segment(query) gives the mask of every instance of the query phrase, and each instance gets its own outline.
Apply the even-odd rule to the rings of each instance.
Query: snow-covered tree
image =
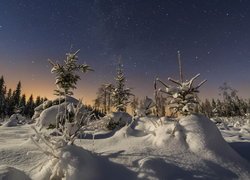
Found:
[[[116,84],[112,95],[113,105],[116,109],[118,111],[126,111],[126,108],[130,101],[129,99],[132,94],[130,88],[126,88],[125,86],[126,80],[123,70],[123,66],[119,60],[117,68],[117,74],[115,78],[116,82]]]
[[[241,103],[241,101],[237,94],[238,91],[229,86],[226,82],[221,86],[219,88],[220,92],[219,96],[220,94],[223,98],[223,116],[239,116],[245,114],[245,112],[243,111],[247,110],[243,107],[244,105],[244,103]],[[244,108],[245,109],[240,109],[240,108]]]
[[[1,76],[0,81],[0,117],[3,118],[4,118],[5,114],[5,109],[6,103],[5,96],[6,92],[6,88],[4,78],[5,77]]]
[[[11,116],[13,114],[14,110],[14,103],[13,98],[12,89],[10,88],[7,93],[6,96],[5,100],[6,99],[5,103],[6,101],[5,106],[5,115]]]
[[[21,115],[23,115],[24,117],[25,113],[26,101],[26,96],[24,93],[21,97],[20,102],[19,108],[20,107],[22,111],[21,110]]]
[[[66,59],[64,60],[64,64],[60,65],[59,63],[54,63],[53,61],[49,60],[49,61],[52,66],[51,73],[55,73],[56,75],[56,80],[55,84],[57,85],[57,89],[55,91],[57,96],[58,95],[73,95],[73,94],[72,90],[76,89],[77,81],[80,80],[80,76],[78,74],[79,71],[85,73],[88,71],[93,71],[90,67],[89,65],[83,64],[77,64],[78,57],[77,55],[80,50],[79,50],[74,53],[67,53],[66,55]]]
[[[88,64],[77,64],[78,57],[77,54],[78,54],[80,50],[79,50],[74,53],[66,53],[66,59],[64,60],[64,64],[54,63],[53,61],[49,60],[49,62],[52,66],[51,73],[55,73],[56,75],[55,79],[56,79],[55,85],[56,83],[57,89],[54,91],[57,93],[54,93],[60,97],[63,95],[64,97],[65,102],[64,102],[67,107],[66,96],[70,96],[73,95],[73,90],[76,89],[77,81],[80,80],[79,71],[83,73],[85,73],[89,71],[93,71]],[[65,112],[63,116],[60,115],[61,119],[59,119],[59,123],[58,121],[60,127],[64,127],[65,123],[69,121],[67,114],[67,109],[65,106]],[[59,98],[59,102],[60,100],[62,98]],[[58,112],[60,111],[59,109]]]
[[[195,108],[195,106],[199,103],[197,95],[199,92],[198,88],[199,89],[201,85],[202,85],[207,81],[205,80],[204,80],[196,86],[194,86],[194,80],[195,80],[201,75],[199,74],[195,75],[194,77],[189,80],[184,81],[183,79],[183,75],[180,57],[180,53],[178,50],[178,58],[179,68],[180,80],[175,80],[171,78],[168,78],[169,81],[175,84],[175,86],[169,85],[168,85],[162,81],[158,78],[156,79],[155,84],[155,92],[158,93],[162,93],[166,94],[169,99],[169,108],[175,113],[179,113],[183,115],[187,115],[194,112]],[[157,89],[156,84],[157,82],[161,83],[164,87],[164,89],[161,88]]]
[[[25,108],[25,110],[24,111],[26,116],[31,118],[33,116],[34,112],[35,105],[34,100],[34,98],[32,94],[31,94],[27,101]]]
[[[112,103],[111,98],[112,93],[114,89],[114,86],[111,84],[102,84],[100,88],[98,90],[97,94],[96,103],[99,103],[99,108],[102,107],[104,113],[110,112]]]
[[[68,167],[73,164],[65,160],[65,156],[61,154],[68,148],[70,149],[75,147],[73,143],[78,136],[80,131],[83,130],[84,132],[83,126],[93,119],[93,112],[84,107],[81,101],[77,104],[67,102],[67,96],[73,95],[72,89],[76,89],[77,82],[80,78],[77,71],[86,72],[91,70],[89,66],[85,64],[79,65],[77,63],[77,55],[78,51],[72,54],[70,53],[66,54],[66,59],[63,65],[57,63],[49,62],[53,65],[51,72],[56,74],[56,83],[57,87],[56,94],[59,96],[64,95],[64,107],[65,111],[58,110],[57,119],[59,119],[58,130],[57,135],[59,134],[63,136],[57,138],[53,138],[39,132],[34,128],[37,138],[31,138],[34,143],[43,153],[49,157],[49,167],[40,167],[46,169],[46,171],[49,175],[49,179],[70,179],[68,173]],[[59,97],[58,107],[60,107],[61,98]],[[71,152],[67,151],[67,156]],[[45,147],[40,145],[42,142]],[[74,163],[75,168],[78,165]]]
[[[21,96],[21,82],[19,81],[17,85],[16,89],[13,93],[13,100],[15,104],[16,107],[18,107],[20,102]]]

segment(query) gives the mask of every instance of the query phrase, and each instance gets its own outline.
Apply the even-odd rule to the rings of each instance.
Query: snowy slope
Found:
[[[76,141],[76,146],[71,147],[67,145],[61,152],[66,164],[70,164],[70,170],[71,176],[66,179],[100,179],[202,179],[250,179],[250,165],[248,161],[243,158],[225,142],[220,132],[214,123],[205,117],[192,115],[179,119],[179,124],[175,119],[149,117],[139,118],[135,119],[131,126],[127,126],[114,133],[114,135],[100,138],[94,140],[90,139],[80,139]],[[46,156],[37,149],[28,137],[35,134],[29,125],[14,127],[0,127],[0,164],[2,165],[0,169],[0,177],[7,174],[6,172],[23,174],[19,177],[29,177],[33,179],[48,179],[49,172],[44,170],[54,162],[48,160]],[[43,163],[44,167],[40,168],[39,164]]]

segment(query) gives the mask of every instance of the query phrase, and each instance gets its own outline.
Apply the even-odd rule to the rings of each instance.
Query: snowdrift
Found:
[[[24,117],[20,114],[15,114],[11,115],[11,117],[5,122],[4,123],[2,126],[5,127],[10,127],[17,126],[19,124],[23,123],[24,120],[25,122],[25,117]]]
[[[10,167],[1,165],[0,168],[0,180],[31,180],[24,172],[13,167]]]
[[[248,172],[250,172],[250,168],[249,163],[236,153],[226,141],[225,141],[216,125],[210,120],[207,118],[203,116],[196,116],[192,115],[194,116],[189,116],[184,118],[180,120],[180,125],[182,126],[186,136],[185,138],[187,143],[190,150],[195,153],[198,154],[205,159],[211,159],[215,160],[219,163],[221,161],[231,161],[235,163],[235,164],[242,165],[248,168]]]
[[[192,115],[177,119],[170,119],[166,117],[161,118],[153,117],[139,117],[135,118],[129,123],[123,127],[114,131],[115,133],[109,136],[101,136],[97,139],[80,139],[75,141],[75,145],[70,145],[54,150],[58,158],[52,157],[48,158],[44,153],[39,151],[35,145],[30,142],[27,137],[35,134],[28,125],[9,128],[5,127],[0,135],[0,164],[13,167],[13,168],[21,171],[22,176],[26,174],[32,179],[44,180],[49,178],[56,174],[60,175],[66,179],[74,180],[79,179],[145,179],[222,179],[250,179],[250,169],[249,162],[244,159],[232,149],[224,139],[218,129],[212,121],[203,116],[197,115]],[[25,136],[15,135],[21,132]],[[17,148],[19,144],[23,144],[22,147]],[[51,137],[57,140],[58,137]]]
[[[123,112],[113,112],[109,114],[108,114],[101,119],[105,122],[104,123],[109,130],[113,130],[117,128],[119,129],[119,128],[123,127],[127,124],[131,123],[132,119],[131,115],[127,114],[129,113]]]
[[[72,97],[68,96],[66,98],[66,102],[63,101],[62,103],[58,103],[60,102],[58,98],[53,101],[46,101],[42,104],[39,106],[35,108],[35,112],[33,117],[32,118],[35,122],[36,120],[36,125],[40,127],[41,129],[45,127],[49,127],[51,125],[56,125],[56,120],[58,117],[58,115],[61,116],[65,113],[65,107],[66,107],[70,104],[76,105],[80,102],[78,100]],[[83,107],[80,111],[84,112],[86,111]]]
[[[73,145],[67,145],[58,151],[58,155],[59,159],[55,158],[51,159],[52,160],[47,160],[42,169],[38,168],[34,171],[37,171],[32,175],[32,179],[41,180],[53,179],[54,178],[63,177],[62,179],[68,180],[91,179],[115,179],[119,176],[119,179],[135,179],[136,177],[135,173],[121,165],[113,163],[106,158],[96,155],[86,150],[81,147]]]

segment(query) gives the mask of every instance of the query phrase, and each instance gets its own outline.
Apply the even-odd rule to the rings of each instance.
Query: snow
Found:
[[[58,101],[58,99],[56,99],[53,101],[46,101],[42,104],[39,106],[35,108],[35,112],[33,117],[31,118],[36,121],[36,125],[40,127],[40,129],[44,128],[45,127],[49,127],[49,125],[56,125],[56,119],[58,118],[58,114],[62,116],[65,112],[65,103],[67,103],[66,107],[68,108],[71,106],[76,105],[80,102],[79,101],[72,97],[68,96],[66,98],[66,102],[60,103],[62,104],[57,104],[53,105],[53,102]],[[81,111],[84,112],[86,111],[82,108]]]
[[[14,114],[12,115],[11,116],[6,122],[4,122],[2,126],[5,127],[9,127],[18,126],[16,125],[20,124],[24,123],[25,119],[26,118],[19,114]]]
[[[126,125],[127,124],[131,123],[132,119],[131,115],[128,114],[128,113],[120,111],[116,112],[113,112],[108,114],[102,118],[105,123],[107,128],[111,130],[115,129],[116,128],[120,128]]]
[[[56,174],[64,176],[64,179],[68,179],[72,180],[77,179],[250,179],[250,165],[249,152],[250,148],[249,127],[245,122],[243,126],[236,128],[232,125],[217,123],[219,129],[214,122],[203,116],[199,115],[192,115],[176,119],[172,119],[165,117],[159,118],[151,116],[147,117],[134,117],[132,121],[121,128],[117,129],[107,136],[100,132],[92,132],[99,134],[99,138],[94,140],[90,138],[77,139],[74,145],[66,145],[61,148],[55,148],[54,152],[58,158],[46,155],[37,148],[30,138],[31,135],[37,141],[42,148],[49,148],[42,141],[35,138],[35,133],[30,125],[25,125],[13,127],[0,127],[0,177],[7,176],[8,179],[15,178],[17,174],[19,179],[48,179]],[[227,125],[227,129],[222,128]],[[51,137],[56,139],[59,137]],[[224,140],[225,138],[229,143]]]
[[[3,180],[30,180],[29,176],[28,176],[23,172],[17,169],[12,167],[4,166],[1,165],[0,168],[0,179]]]

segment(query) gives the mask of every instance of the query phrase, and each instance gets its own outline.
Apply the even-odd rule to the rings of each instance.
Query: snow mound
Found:
[[[48,108],[41,112],[40,116],[37,119],[37,123],[36,125],[41,127],[41,129],[44,127],[48,127],[50,125],[56,125],[56,119],[58,114],[61,114],[65,112],[65,105],[63,104],[59,105],[54,105]]]
[[[199,153],[204,155],[212,152],[217,154],[230,156],[233,155],[237,156],[237,155],[223,138],[220,132],[217,127],[212,121],[207,118],[203,116],[197,115],[191,115],[180,119],[179,123],[182,127],[185,140],[190,150],[196,153]]]
[[[53,158],[47,161],[40,170],[40,167],[35,170],[36,172],[32,174],[32,179],[41,180],[54,179],[52,178],[59,179],[68,180],[91,179],[111,179],[119,176],[117,175],[121,175],[125,178],[120,179],[135,179],[135,173],[125,168],[118,164],[113,163],[103,157],[100,157],[89,152],[89,151],[85,150],[81,147],[73,145],[67,145],[58,151],[57,158]]]
[[[0,180],[31,180],[24,172],[13,167],[10,167],[1,165],[0,168]]]
[[[43,104],[37,107],[34,115],[32,119],[33,119],[37,122],[36,125],[40,127],[41,130],[44,127],[48,127],[51,125],[56,125],[56,120],[58,117],[58,115],[62,117],[65,112],[65,103],[67,104],[67,108],[69,105],[73,105],[76,106],[79,102],[79,101],[72,97],[67,96],[66,100],[67,101],[60,104],[58,104],[59,102],[59,100],[57,99],[53,101],[55,105],[52,103],[50,107],[47,106],[48,102],[46,100],[45,105]],[[87,111],[83,108],[79,111],[83,113]],[[43,109],[44,108],[46,109]]]
[[[41,170],[37,170],[37,174],[36,172],[32,177],[32,179],[36,179],[41,180],[57,178],[61,177],[61,178],[69,180],[78,179],[95,179],[96,177],[95,169],[96,169],[94,160],[90,153],[79,147],[75,146],[68,145],[58,150],[57,149],[56,157],[48,159],[44,165],[42,166]]]
[[[25,116],[24,118],[21,114],[15,114],[11,115],[11,116],[7,122],[6,122],[1,126],[6,127],[11,127],[16,126],[21,123],[25,120]]]
[[[244,159],[235,151],[231,147],[224,139],[216,125],[209,119],[203,116],[199,115],[191,115],[180,118],[180,119],[172,122],[168,120],[163,122],[163,124],[155,128],[152,132],[150,137],[150,141],[159,148],[166,148],[180,151],[193,153],[197,156],[204,160],[212,161],[219,164],[223,162],[224,163],[231,163],[238,164],[239,167],[243,167],[244,170],[246,167],[250,169],[249,163]],[[249,175],[249,171],[248,174],[242,175],[248,177]]]
[[[113,112],[103,117],[103,119],[106,123],[104,124],[106,124],[106,128],[110,129],[108,130],[112,130],[114,129],[123,127],[127,124],[131,123],[132,121],[132,116],[125,112]]]

